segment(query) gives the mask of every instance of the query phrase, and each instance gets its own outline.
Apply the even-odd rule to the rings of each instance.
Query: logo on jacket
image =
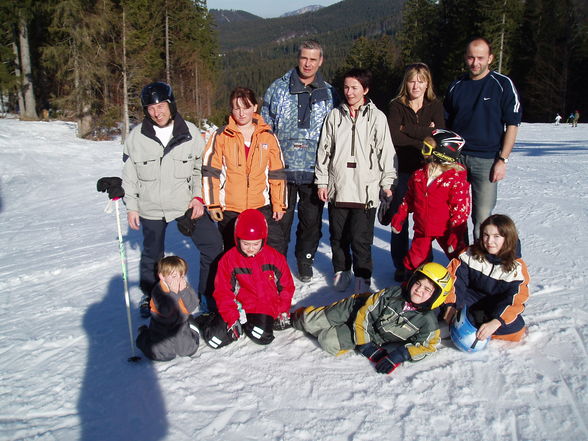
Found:
[[[268,150],[268,144],[261,144],[261,148],[264,150]]]

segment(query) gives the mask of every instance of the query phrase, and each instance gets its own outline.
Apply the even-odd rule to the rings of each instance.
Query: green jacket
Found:
[[[402,289],[397,286],[382,290],[369,296],[366,302],[358,311],[353,323],[354,337],[356,345],[361,345],[371,341],[378,345],[395,342],[404,342],[412,361],[417,361],[434,352],[441,339],[438,322],[434,311],[403,310],[407,302],[402,296]]]

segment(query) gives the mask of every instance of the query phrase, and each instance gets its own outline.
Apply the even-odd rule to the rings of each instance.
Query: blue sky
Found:
[[[226,9],[243,10],[262,17],[267,18],[276,17],[286,12],[292,11],[307,6],[314,5],[328,6],[342,0],[253,0],[207,0],[207,5],[209,9]]]

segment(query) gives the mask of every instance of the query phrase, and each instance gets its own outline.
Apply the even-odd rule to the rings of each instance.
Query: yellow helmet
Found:
[[[419,273],[427,277],[436,287],[435,291],[430,298],[424,304],[418,305],[423,309],[434,309],[442,305],[453,287],[454,282],[453,278],[446,267],[434,262],[431,262],[420,265],[414,272],[407,285],[408,292],[419,276]]]

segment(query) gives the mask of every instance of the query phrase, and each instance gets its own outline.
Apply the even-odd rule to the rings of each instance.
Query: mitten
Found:
[[[220,222],[223,220],[224,216],[221,208],[208,208],[208,211],[213,221]]]
[[[380,224],[386,226],[390,224],[392,217],[394,213],[391,206],[392,204],[393,196],[386,196],[384,192],[381,189],[379,197],[380,202],[377,211],[377,217]]]
[[[366,344],[360,345],[357,347],[358,351],[372,362],[376,363],[389,354],[386,350],[378,346],[371,342]]]
[[[375,370],[379,373],[385,374],[389,374],[397,368],[401,364],[410,357],[406,348],[405,347],[401,347],[390,353],[376,363]]]
[[[118,177],[102,177],[97,182],[97,191],[102,192],[107,192],[110,199],[114,199],[121,198],[125,195],[124,190],[122,187],[122,179]]]
[[[191,237],[195,227],[195,220],[191,218],[192,210],[193,209],[189,208],[184,215],[176,219],[178,229],[182,234],[186,236]]]

